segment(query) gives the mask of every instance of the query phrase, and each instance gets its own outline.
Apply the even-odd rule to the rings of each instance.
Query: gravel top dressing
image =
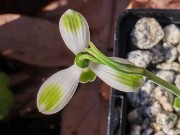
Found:
[[[174,24],[170,24],[163,27],[159,24],[155,18],[149,17],[141,17],[136,23],[134,27],[130,33],[131,44],[137,48],[127,54],[127,59],[134,63],[135,65],[147,68],[151,70],[155,74],[161,78],[167,81],[176,85],[180,90],[180,30],[178,26]],[[156,85],[147,79],[144,85],[138,92],[134,93],[127,93],[126,95],[130,104],[131,104],[132,108],[127,115],[128,122],[130,123],[130,131],[129,135],[180,135],[180,111],[173,109],[173,102],[175,97],[173,94],[159,86]]]

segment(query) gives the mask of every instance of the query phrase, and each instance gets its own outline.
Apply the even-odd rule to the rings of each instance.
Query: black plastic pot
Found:
[[[130,40],[130,36],[129,36],[131,31],[138,19],[142,18],[143,17],[152,17],[156,19],[160,24],[163,27],[169,24],[175,24],[180,27],[180,10],[176,10],[148,9],[133,9],[131,10],[127,10],[122,13],[117,20],[115,38],[115,43],[114,56],[124,58],[126,58],[127,53],[137,48],[134,47],[136,46],[132,46],[132,44]],[[109,115],[108,130],[108,135],[128,135],[128,131],[130,130],[129,125],[127,121],[127,115],[128,111],[131,107],[128,102],[126,98],[125,93],[112,89],[111,95]]]

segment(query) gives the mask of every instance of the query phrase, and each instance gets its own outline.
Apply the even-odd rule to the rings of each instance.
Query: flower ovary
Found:
[[[83,54],[86,54],[83,52],[79,52],[76,56],[74,62],[78,67],[83,68],[87,68],[89,65],[89,60],[88,59],[84,59],[83,56]]]

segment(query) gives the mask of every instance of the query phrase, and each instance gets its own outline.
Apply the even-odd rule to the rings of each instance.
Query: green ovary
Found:
[[[180,110],[180,97],[176,97],[174,102],[174,106],[176,109]]]
[[[56,84],[50,84],[45,86],[40,94],[39,101],[39,105],[41,106],[42,104],[44,111],[44,112],[49,111],[51,111],[56,108],[59,102],[62,98],[63,94],[63,91],[61,87]]]
[[[79,68],[87,68],[89,65],[89,60],[85,59],[82,59],[82,55],[86,53],[82,52],[79,52],[76,56],[74,62]]]
[[[77,29],[78,31],[83,24],[83,19],[80,14],[74,11],[71,12],[73,13],[68,13],[63,15],[62,19],[62,23],[63,25],[68,31],[73,32],[77,32]]]

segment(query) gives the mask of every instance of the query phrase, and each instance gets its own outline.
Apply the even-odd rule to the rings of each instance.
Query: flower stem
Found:
[[[180,97],[180,91],[177,87],[166,81],[160,78],[149,71],[145,69],[144,76],[146,77],[158,85],[159,85],[168,90],[177,96]]]
[[[82,59],[86,59],[99,64],[103,64],[103,63],[91,55],[87,54],[83,54],[79,57]]]
[[[120,72],[126,73],[129,74],[135,74],[140,75],[146,77],[152,81],[156,84],[159,85],[168,90],[174,94],[178,97],[180,97],[180,91],[177,87],[170,83],[160,78],[152,73],[146,69],[141,67],[138,67],[134,65],[128,64],[120,63],[106,56],[98,50],[92,42],[89,42],[90,48],[86,48],[86,51],[94,57],[99,61],[102,62],[99,64],[104,64]]]
[[[105,64],[117,70],[117,69],[122,72],[129,74],[133,74],[142,75],[144,74],[144,68],[138,67],[134,65],[128,64],[120,63],[106,56],[98,50],[92,42],[89,42],[90,47],[92,48],[88,49],[90,48],[86,48],[86,51],[101,61]]]
[[[90,48],[86,48],[86,51],[90,54],[97,58],[98,60],[102,62],[102,64],[106,65],[114,69],[115,70],[122,72],[124,72],[121,67],[119,70],[118,67],[113,65],[110,63],[108,62],[110,61],[105,61],[104,59],[100,57]]]

